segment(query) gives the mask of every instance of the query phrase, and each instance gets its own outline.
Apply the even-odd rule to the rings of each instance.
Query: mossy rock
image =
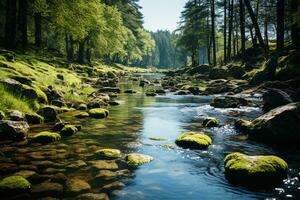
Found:
[[[176,140],[176,144],[181,147],[183,148],[200,149],[205,149],[212,144],[212,139],[207,135],[201,132],[186,132],[178,137]]]
[[[75,116],[76,118],[81,119],[86,118],[90,116],[89,113],[85,112],[79,112],[81,113],[77,113]]]
[[[205,127],[215,127],[219,126],[219,120],[215,118],[211,117],[209,117],[203,120],[205,121],[202,122],[202,126]]]
[[[78,110],[87,110],[87,105],[82,103],[82,105],[81,103],[78,107]]]
[[[64,126],[64,128],[60,131],[60,135],[65,136],[71,136],[77,133],[78,130],[76,126],[71,125],[68,125]]]
[[[109,113],[109,111],[105,109],[97,108],[89,110],[89,113],[90,117],[97,118],[99,119],[108,117]]]
[[[122,155],[120,150],[116,149],[100,149],[102,150],[98,150],[96,153],[96,155],[98,155],[104,158],[113,159],[120,158]]]
[[[32,142],[35,142],[45,144],[53,142],[58,141],[61,139],[61,135],[57,133],[45,131],[43,132],[41,132],[37,134],[32,138]]]
[[[20,192],[27,192],[30,190],[31,186],[30,182],[26,179],[21,176],[11,176],[4,178],[0,183],[0,193],[8,194],[12,194]]]
[[[26,113],[25,116],[26,121],[30,124],[41,124],[44,120],[45,119],[41,116],[35,113]]]
[[[5,117],[5,113],[4,112],[0,110],[0,120],[3,120]]]
[[[224,160],[225,171],[225,175],[228,180],[233,183],[236,184],[248,187],[259,188],[269,187],[274,186],[278,184],[287,177],[288,166],[286,162],[282,159],[276,156],[250,156],[240,153],[233,153],[226,156]]]
[[[150,137],[149,140],[158,141],[166,141],[167,139],[166,138],[158,137]]]
[[[43,103],[47,103],[48,101],[47,95],[38,87],[37,86],[33,86],[33,88],[37,94],[39,102]]]
[[[131,166],[137,166],[145,164],[150,162],[154,160],[154,158],[150,156],[141,154],[133,153],[132,154],[128,154],[125,159],[127,164]]]

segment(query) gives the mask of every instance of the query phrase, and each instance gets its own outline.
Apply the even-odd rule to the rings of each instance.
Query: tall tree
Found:
[[[224,30],[223,34],[224,42],[224,62],[226,65],[227,61],[227,0],[224,0]]]
[[[211,0],[211,30],[212,28],[211,32],[212,44],[213,62],[213,66],[216,66],[216,39],[215,22],[215,0]]]
[[[246,46],[245,29],[245,11],[244,0],[239,0],[239,10],[240,16],[239,14],[240,20],[240,27],[241,43],[241,51],[243,57],[245,54]]]
[[[27,20],[28,8],[28,0],[19,0],[19,27],[21,34],[22,47],[25,48],[27,47],[28,41],[27,24],[28,24]]]
[[[17,22],[17,1],[15,0],[7,0],[6,3],[6,19],[5,30],[5,34],[6,48],[11,49],[15,49],[16,47],[16,40]]]
[[[278,53],[282,51],[284,48],[284,0],[277,0],[276,8],[277,12],[277,38],[276,36],[277,51]]]

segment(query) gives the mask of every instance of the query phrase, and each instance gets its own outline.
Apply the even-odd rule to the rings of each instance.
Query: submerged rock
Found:
[[[131,94],[138,93],[132,89],[128,89],[123,92],[127,94]]]
[[[239,185],[257,188],[265,187],[274,186],[280,182],[287,177],[288,166],[286,162],[280,158],[275,156],[250,156],[240,153],[233,153],[226,156],[224,160],[225,170],[225,175],[228,180],[233,183]]]
[[[48,182],[44,182],[40,184],[38,184],[33,186],[31,193],[35,196],[45,196],[50,195],[57,196],[61,196],[63,192],[63,186],[59,183]]]
[[[109,200],[109,198],[107,194],[103,193],[98,194],[90,193],[85,193],[87,194],[82,194],[76,197],[75,200]]]
[[[205,127],[215,127],[219,126],[219,122],[220,123],[218,119],[211,117],[207,117],[209,118],[204,119],[202,123],[202,126]]]
[[[258,118],[251,122],[243,121],[245,120],[240,120],[236,122],[236,128],[240,130],[244,133],[249,135],[249,139],[260,141],[267,143],[274,143],[278,145],[284,146],[295,145],[299,145],[300,139],[300,132],[299,134],[300,126],[300,103],[292,103],[287,105],[276,108]]]
[[[131,153],[133,154],[128,154],[125,159],[128,165],[133,166],[137,166],[145,164],[150,162],[154,160],[154,158],[148,155],[139,154],[135,153]]]
[[[89,113],[90,117],[96,118],[100,118],[99,119],[108,117],[109,113],[109,111],[105,109],[97,108],[95,109],[93,109],[89,110]]]
[[[0,139],[4,139],[21,140],[26,139],[28,130],[29,130],[29,126],[27,122],[19,121],[14,121],[2,120],[4,121],[0,121]]]
[[[31,186],[30,182],[21,176],[10,176],[5,178],[1,181],[0,182],[0,194],[13,194],[21,192],[27,192],[30,190]]]
[[[61,139],[61,135],[57,133],[45,131],[43,132],[41,132],[37,134],[32,138],[32,142],[35,142],[45,144],[53,142],[58,141]]]
[[[278,89],[271,89],[264,93],[263,96],[263,108],[264,112],[267,112],[277,107],[291,103],[292,103],[292,100],[288,94],[283,91],[282,91]]]
[[[108,92],[119,93],[121,92],[120,88],[114,87],[104,87],[100,89],[99,88],[99,92],[105,92],[103,93],[107,92],[108,94]]]
[[[67,179],[66,186],[66,191],[67,193],[76,194],[86,192],[90,190],[91,188],[91,187],[88,183],[81,179],[77,178],[73,178],[68,180]]]
[[[101,160],[95,160],[97,161],[92,161],[90,162],[95,169],[102,170],[102,169],[109,170],[115,170],[119,168],[119,167],[115,161]]]
[[[116,149],[103,149],[96,151],[96,155],[98,155],[105,158],[112,159],[120,158],[122,155],[120,150]]]
[[[201,132],[186,132],[178,137],[176,140],[176,144],[181,147],[183,148],[200,149],[205,149],[212,144],[212,139],[207,135]]]
[[[60,135],[65,136],[71,136],[77,133],[78,132],[78,128],[76,126],[70,125],[65,125],[61,131],[60,130]]]
[[[89,117],[89,113],[85,112],[81,112],[75,115],[75,117],[79,119],[81,119]]]

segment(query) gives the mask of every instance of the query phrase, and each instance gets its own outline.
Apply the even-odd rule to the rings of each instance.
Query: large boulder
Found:
[[[210,81],[207,86],[204,92],[204,94],[218,94],[227,92],[232,91],[237,88],[238,88],[238,85],[234,84],[231,82],[224,79],[218,79],[216,80]]]
[[[246,71],[243,66],[231,65],[232,66],[228,66],[228,68],[227,72],[229,77],[232,77],[236,79],[239,79],[243,77],[244,74],[245,76]]]
[[[277,107],[291,103],[292,103],[292,100],[288,94],[281,90],[277,89],[271,89],[269,90],[263,94],[263,108],[264,112],[267,112]]]
[[[288,166],[286,162],[280,158],[275,156],[250,156],[240,153],[233,153],[226,156],[224,160],[225,171],[225,175],[228,180],[233,183],[236,184],[249,187],[257,188],[274,186],[278,184],[287,177]]]
[[[88,183],[81,179],[77,178],[73,178],[68,180],[67,179],[66,186],[66,191],[69,193],[75,195],[73,194],[78,194],[82,193],[87,192],[91,189],[91,187]]]
[[[215,68],[211,69],[210,73],[209,74],[209,78],[212,79],[221,79],[225,78],[225,80],[228,76],[228,74],[227,70],[229,70],[225,67],[221,67],[223,68]]]
[[[44,120],[45,119],[41,116],[35,113],[26,113],[25,116],[25,120],[30,124],[41,124]]]
[[[208,117],[204,119],[202,123],[202,126],[205,127],[218,127],[220,123],[219,120],[213,117]]]
[[[26,139],[28,130],[29,130],[29,126],[27,122],[21,121],[12,121],[2,120],[4,121],[0,121],[0,139],[3,140],[1,139],[21,140]]]
[[[246,122],[248,121],[241,120],[236,123],[236,127],[244,133],[249,135],[249,139],[255,140],[267,143],[275,144],[283,146],[295,145],[299,145],[300,139],[300,132],[299,134],[300,126],[300,102],[296,103],[292,103],[274,109],[251,122]]]
[[[104,158],[109,159],[113,159],[120,158],[122,155],[121,151],[117,149],[102,149],[97,151],[96,150],[96,155],[97,155]]]
[[[198,149],[205,149],[212,144],[212,139],[207,135],[201,132],[186,132],[178,137],[176,140],[176,144],[181,147],[183,148]]]
[[[245,106],[249,105],[249,102],[245,99],[240,97],[228,96],[223,96],[219,97],[215,97],[210,105],[216,108],[237,108],[241,106]]]
[[[207,75],[210,71],[211,67],[208,65],[202,65],[194,67],[193,68],[188,70],[186,73],[190,75],[200,74],[204,74]]]
[[[76,126],[70,125],[65,125],[60,132],[61,135],[64,136],[71,136],[77,133],[78,132],[78,128]]]

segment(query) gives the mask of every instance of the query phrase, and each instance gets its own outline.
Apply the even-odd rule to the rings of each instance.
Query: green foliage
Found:
[[[17,109],[22,112],[25,113],[33,113],[35,109],[36,110],[38,106],[37,102],[28,100],[19,96],[17,95],[19,94],[13,94],[10,92],[6,90],[4,86],[0,85],[0,100],[1,98],[0,105],[0,110],[6,111],[8,110]]]

